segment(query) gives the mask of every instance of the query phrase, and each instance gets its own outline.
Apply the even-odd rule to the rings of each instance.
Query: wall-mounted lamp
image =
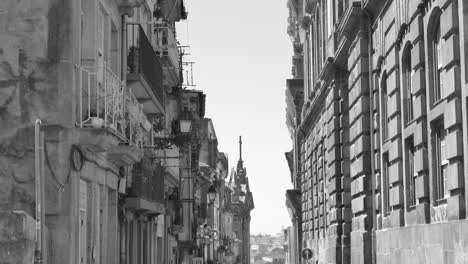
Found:
[[[191,132],[192,128],[192,120],[188,111],[184,111],[179,119],[172,122],[172,134],[167,137],[154,137],[154,146],[146,148],[161,149],[167,149],[172,147],[173,145],[180,146],[184,145],[188,140],[190,140],[189,136]]]
[[[211,205],[212,204],[213,204],[216,198],[217,192],[216,188],[213,183],[208,189],[207,192],[208,199]]]

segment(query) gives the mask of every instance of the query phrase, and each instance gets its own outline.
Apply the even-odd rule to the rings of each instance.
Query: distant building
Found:
[[[254,208],[254,203],[252,193],[250,190],[249,181],[247,175],[246,169],[243,165],[242,154],[242,141],[239,137],[239,142],[240,156],[237,165],[237,169],[232,171],[229,185],[233,192],[231,196],[232,198],[233,224],[233,231],[238,246],[234,255],[235,263],[249,264],[250,260],[250,219],[251,221],[250,213]]]

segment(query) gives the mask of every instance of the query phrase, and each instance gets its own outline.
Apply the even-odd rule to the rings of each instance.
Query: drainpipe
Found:
[[[164,217],[164,223],[163,221],[164,226],[163,233],[163,249],[164,247],[163,254],[163,263],[169,263],[168,259],[169,257],[169,242],[168,227],[168,223],[166,213],[165,213],[163,219]],[[167,202],[166,200],[166,204],[165,208],[166,208],[165,212],[168,212],[167,211]]]
[[[369,76],[369,95],[370,129],[371,133],[370,136],[371,158],[371,199],[372,221],[371,245],[372,259],[372,263],[376,264],[376,231],[377,227],[376,206],[375,173],[375,155],[374,136],[374,132],[373,107],[374,109],[373,100],[373,82],[372,73],[373,69],[372,50],[372,15],[364,7],[364,0],[361,0],[361,8],[363,12],[367,17],[368,43],[368,50],[369,70],[368,68]]]
[[[121,226],[120,231],[120,264],[125,264],[126,262],[126,254],[127,256],[126,249],[126,239],[127,225],[127,221],[125,220],[119,225]]]
[[[35,263],[44,263],[45,235],[44,237],[45,224],[44,195],[45,197],[44,180],[43,176],[44,174],[44,155],[43,151],[44,147],[44,133],[41,129],[42,122],[39,118],[35,122],[35,198],[36,206],[35,210],[36,214],[36,240],[35,259]]]

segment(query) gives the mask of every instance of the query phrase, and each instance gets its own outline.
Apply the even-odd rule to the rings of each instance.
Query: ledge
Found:
[[[163,214],[165,213],[165,209],[164,204],[156,202],[152,202],[139,197],[127,197],[126,199],[126,203],[125,207],[129,209],[132,209],[136,211],[140,211],[144,213],[151,214]]]
[[[24,240],[35,241],[36,229],[36,221],[24,211],[14,211],[10,212],[0,212],[0,242],[5,243],[3,242],[9,243],[11,242]]]
[[[125,165],[125,166],[129,166],[134,164],[140,161],[143,157],[143,152],[133,145],[131,144],[120,144],[118,145],[113,147],[108,150],[107,155],[108,160],[114,164],[118,166]]]
[[[362,11],[361,9],[361,5],[360,1],[351,1],[350,5],[344,13],[338,25],[338,29],[337,31],[339,36],[343,35],[344,32],[348,32],[355,29],[356,27],[355,28],[356,21],[360,19]]]

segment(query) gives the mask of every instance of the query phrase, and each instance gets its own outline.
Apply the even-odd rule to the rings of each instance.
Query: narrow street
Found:
[[[0,0],[0,264],[415,264],[468,264],[468,222],[467,218],[468,154],[468,0],[201,0]]]
[[[237,164],[231,165],[226,153],[219,149],[214,122],[206,115],[207,95],[195,86],[192,69],[194,63],[189,60],[190,46],[179,44],[176,24],[188,19],[185,3],[180,0],[110,0],[16,1],[4,0],[0,5],[0,200],[0,263],[46,263],[53,264],[76,263],[139,263],[196,264],[219,263],[249,263],[250,213],[255,207],[242,157],[242,137],[231,139],[240,147]]]

